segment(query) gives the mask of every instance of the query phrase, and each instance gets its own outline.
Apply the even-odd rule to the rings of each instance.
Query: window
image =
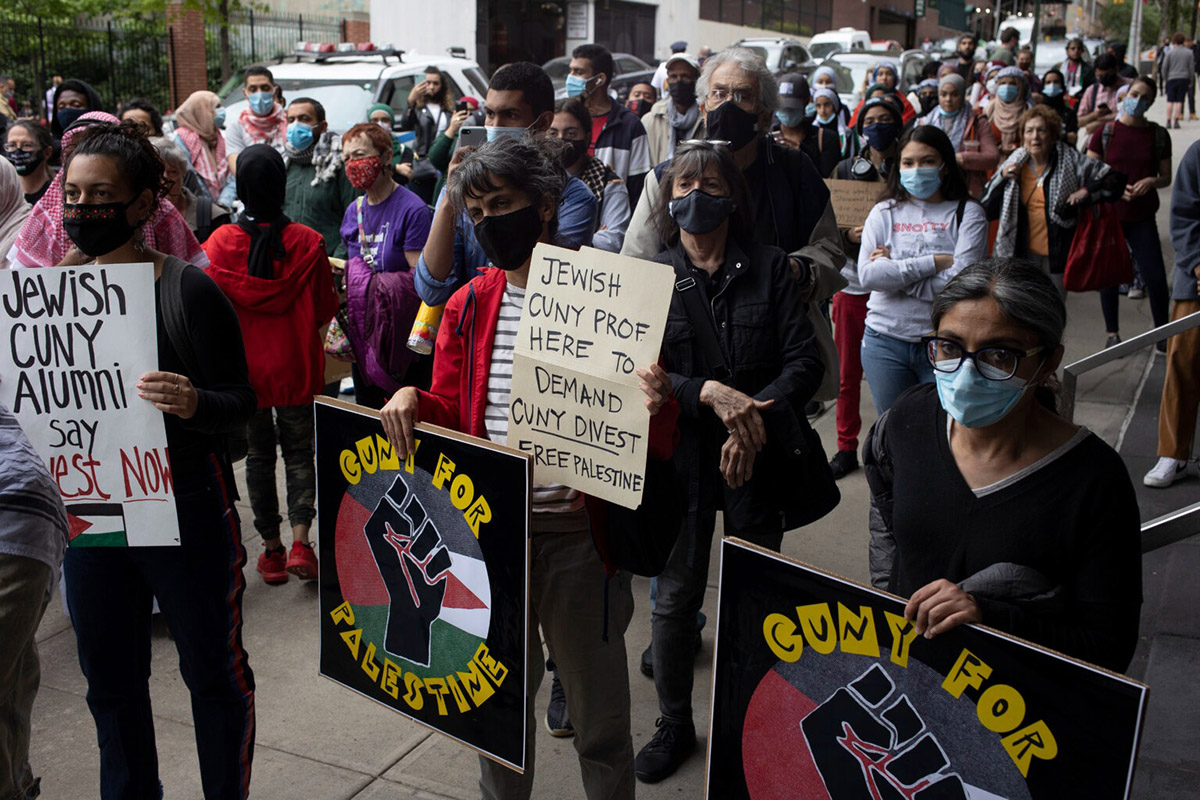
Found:
[[[618,75],[621,75],[636,72],[645,71],[647,66],[631,58],[616,58],[615,64]]]
[[[832,26],[832,0],[700,0],[700,18],[705,20],[758,27],[786,34],[810,36],[821,31],[829,30]]]

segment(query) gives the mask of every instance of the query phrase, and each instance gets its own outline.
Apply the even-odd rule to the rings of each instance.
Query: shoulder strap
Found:
[[[966,198],[958,200],[958,205],[955,212],[956,230],[960,229],[961,227],[967,201]]]
[[[685,267],[673,258],[672,262],[678,279],[675,285],[675,290],[681,298],[690,323],[696,334],[701,353],[711,372],[713,378],[723,381],[731,377],[732,373],[728,367],[717,335],[715,322],[705,297],[703,287],[687,271]]]
[[[851,178],[850,167],[850,159],[843,159],[837,166],[837,178],[839,179],[846,180]]]
[[[1103,161],[1107,164],[1107,158],[1109,146],[1114,130],[1114,123],[1110,122],[1105,124],[1102,130],[1102,151],[1101,156]]]
[[[203,383],[203,377],[199,373],[197,356],[188,333],[186,315],[182,294],[182,282],[183,274],[188,265],[179,258],[170,256],[164,262],[159,281],[159,298],[163,324],[172,346],[188,371],[188,377],[195,382]]]
[[[1155,148],[1156,158],[1159,162],[1165,159],[1169,146],[1169,138],[1165,129],[1159,124],[1152,122],[1154,129]]]

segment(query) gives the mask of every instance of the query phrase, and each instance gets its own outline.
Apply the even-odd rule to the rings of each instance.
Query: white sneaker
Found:
[[[1147,487],[1166,488],[1185,475],[1187,462],[1168,457],[1160,457],[1154,467],[1144,476],[1143,482]]]

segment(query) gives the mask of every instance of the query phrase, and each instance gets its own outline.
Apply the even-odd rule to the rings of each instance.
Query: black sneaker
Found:
[[[820,401],[812,400],[807,403],[805,407],[805,413],[807,418],[810,422],[820,417],[825,410],[825,404]]]
[[[648,645],[641,655],[640,664],[640,670],[643,675],[652,679],[654,676],[654,671],[652,645]]]
[[[571,721],[569,720],[564,690],[557,674],[554,672],[551,690],[551,695],[544,722],[550,735],[559,738],[569,738],[575,734]]]
[[[1106,340],[1105,349],[1107,349],[1117,345],[1123,342],[1118,334],[1108,334]]]
[[[635,774],[637,779],[645,783],[656,783],[674,774],[693,752],[696,747],[695,729],[693,723],[674,723],[660,718],[656,723],[657,731],[650,741],[638,753],[635,760]]]
[[[840,449],[830,461],[829,465],[835,480],[840,479],[846,475],[858,469],[860,465],[859,464],[856,451],[841,451]]]

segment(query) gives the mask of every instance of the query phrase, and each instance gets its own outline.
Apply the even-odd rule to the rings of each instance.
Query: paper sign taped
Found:
[[[879,182],[869,181],[826,179],[831,195],[831,200],[839,227],[848,228],[862,226],[872,208],[878,203],[883,184]]]

